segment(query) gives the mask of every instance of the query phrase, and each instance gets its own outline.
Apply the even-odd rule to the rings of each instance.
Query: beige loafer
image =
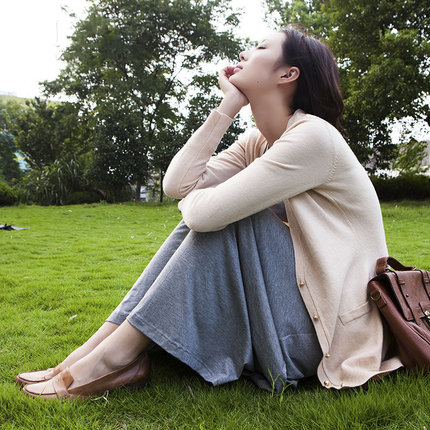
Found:
[[[19,373],[15,379],[15,382],[20,386],[24,386],[28,384],[33,384],[41,382],[45,382],[51,379],[55,376],[61,372],[60,365],[59,365],[54,368],[49,368],[49,369],[26,372]]]
[[[148,354],[144,352],[137,357],[134,361],[123,367],[107,374],[88,383],[69,389],[74,380],[68,367],[52,379],[44,383],[26,385],[23,390],[26,394],[34,398],[49,399],[86,398],[102,394],[107,391],[118,387],[139,388],[143,388],[149,382],[151,366]]]

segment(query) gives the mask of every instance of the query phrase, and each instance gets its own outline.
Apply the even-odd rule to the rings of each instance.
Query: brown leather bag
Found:
[[[377,260],[376,272],[377,276],[370,280],[367,287],[370,298],[378,307],[396,342],[400,358],[404,366],[411,369],[421,369],[430,373],[430,275],[428,271],[417,269],[411,266],[404,266],[393,257],[384,257]]]

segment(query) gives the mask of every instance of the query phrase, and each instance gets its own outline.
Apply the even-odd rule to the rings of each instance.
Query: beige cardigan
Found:
[[[264,152],[267,142],[258,130],[248,132],[226,150],[216,156],[212,156],[232,120],[228,116],[214,111],[172,160],[164,180],[164,191],[171,197],[182,199],[179,204],[185,223],[192,229],[198,231],[215,231],[284,200],[294,247],[298,286],[313,323],[324,355],[317,370],[319,379],[324,386],[337,388],[357,386],[377,375],[401,367],[399,357],[384,358],[390,337],[384,332],[378,309],[368,301],[366,287],[368,280],[375,275],[375,264],[379,257],[388,255],[378,198],[366,173],[339,132],[326,121],[298,110],[291,118],[284,133],[268,151]]]

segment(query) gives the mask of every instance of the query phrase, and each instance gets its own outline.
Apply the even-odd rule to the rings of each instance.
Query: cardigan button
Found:
[[[306,283],[302,281],[299,283],[299,287],[303,287],[305,284]]]
[[[329,381],[325,380],[327,381],[324,381],[324,386],[329,386],[330,385]]]
[[[332,356],[328,353],[326,353],[325,356],[326,358],[330,358]]]
[[[314,315],[313,318],[314,321],[318,321],[319,319],[318,315]]]

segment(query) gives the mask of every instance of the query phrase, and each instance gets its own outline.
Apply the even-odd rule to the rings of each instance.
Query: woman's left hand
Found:
[[[229,96],[237,98],[238,103],[240,103],[242,107],[248,104],[249,101],[243,92],[232,83],[230,81],[230,77],[234,75],[234,70],[237,66],[226,66],[219,72],[218,79],[219,85],[225,96]]]
[[[218,79],[219,85],[224,94],[224,98],[218,110],[219,111],[226,109],[226,114],[231,117],[233,117],[239,112],[242,107],[247,105],[249,101],[245,94],[240,91],[229,79],[234,73],[235,66],[227,66],[220,71]]]

